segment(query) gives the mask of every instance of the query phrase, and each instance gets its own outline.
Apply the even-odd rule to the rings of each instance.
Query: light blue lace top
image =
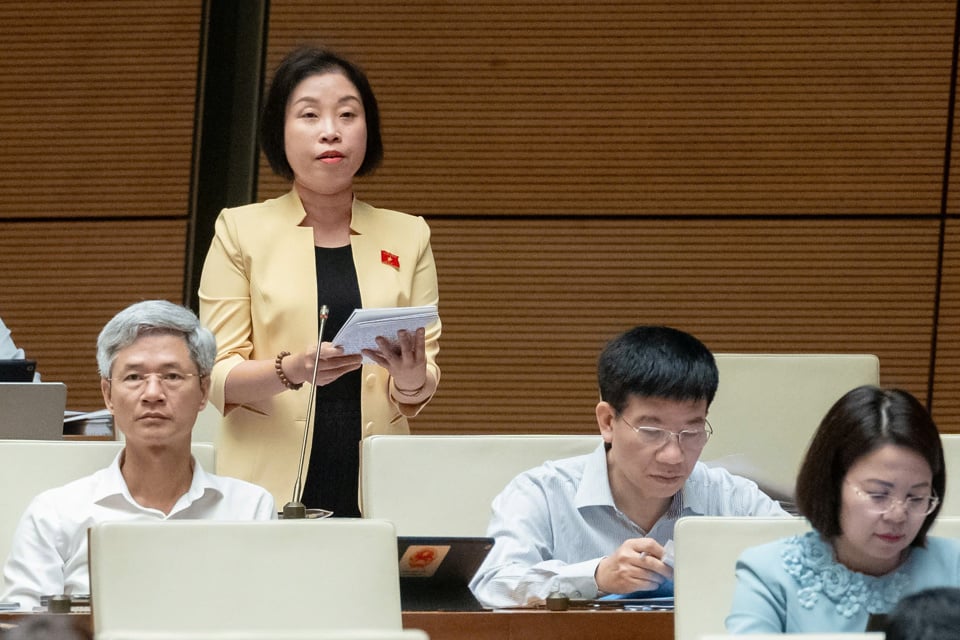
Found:
[[[725,622],[730,633],[776,633],[855,632],[864,630],[869,614],[888,612],[902,596],[931,586],[960,586],[960,540],[928,537],[926,548],[913,548],[903,563],[895,571],[876,577],[852,571],[835,561],[832,547],[814,531],[750,549],[743,553],[736,566],[737,583],[731,612]]]

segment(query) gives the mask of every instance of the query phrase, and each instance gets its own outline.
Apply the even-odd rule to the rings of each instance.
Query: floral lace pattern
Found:
[[[884,576],[876,577],[852,571],[834,560],[832,547],[822,540],[818,533],[810,532],[788,539],[781,554],[786,572],[794,578],[800,586],[797,595],[800,605],[811,610],[822,596],[834,604],[836,612],[848,619],[864,610],[868,613],[880,613],[889,611],[910,587],[911,579],[903,570],[904,566]]]

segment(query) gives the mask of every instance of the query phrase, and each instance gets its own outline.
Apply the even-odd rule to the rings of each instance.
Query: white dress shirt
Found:
[[[690,515],[746,516],[789,516],[778,503],[762,493],[754,482],[731,474],[725,470],[698,463],[667,511],[649,531],[645,531],[616,508],[608,480],[606,453],[602,444],[593,452],[586,455],[554,461],[520,474],[494,499],[487,535],[495,539],[494,547],[472,580],[470,587],[482,605],[493,608],[539,604],[552,592],[559,591],[570,597],[594,598],[599,595],[594,576],[599,561],[630,538],[651,537],[662,545],[673,538],[673,527],[679,517]],[[672,582],[666,588],[672,594]],[[656,595],[665,595],[662,587]]]
[[[26,358],[24,350],[17,347],[13,341],[11,332],[5,324],[0,318],[0,359],[22,359]],[[34,382],[40,382],[41,378],[39,372],[34,373]]]
[[[12,339],[11,332],[0,318],[0,359],[20,359],[24,358],[24,350],[18,349]]]
[[[240,480],[206,473],[195,459],[191,486],[175,505],[169,515],[157,510],[140,506],[131,496],[120,470],[121,451],[110,466],[91,475],[42,493],[33,499],[19,522],[3,572],[5,588],[0,600],[18,602],[21,609],[29,611],[40,605],[40,596],[60,594],[89,594],[89,579],[87,557],[87,529],[97,523],[109,521],[159,521],[171,519],[201,519],[231,521],[276,519],[277,515],[273,496],[262,487]]]

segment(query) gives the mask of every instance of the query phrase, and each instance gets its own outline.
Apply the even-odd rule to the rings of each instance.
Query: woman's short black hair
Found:
[[[293,50],[282,60],[275,71],[260,115],[259,130],[260,144],[271,167],[276,174],[290,181],[294,176],[286,155],[284,134],[287,103],[295,88],[309,76],[332,72],[341,72],[356,88],[363,104],[367,133],[367,143],[364,159],[356,174],[362,176],[372,173],[381,163],[383,156],[383,146],[380,128],[380,119],[377,101],[365,73],[356,65],[337,54],[324,48],[303,46]]]
[[[840,517],[842,486],[847,473],[857,460],[883,446],[891,444],[914,451],[927,462],[932,472],[932,490],[942,501],[926,518],[911,546],[924,546],[927,532],[932,525],[942,504],[946,480],[943,451],[938,429],[928,412],[918,400],[908,392],[900,389],[884,389],[869,385],[856,388],[846,394],[831,407],[814,435],[800,468],[796,489],[796,501],[799,512],[809,520],[813,528],[826,538],[831,539],[841,535]]]

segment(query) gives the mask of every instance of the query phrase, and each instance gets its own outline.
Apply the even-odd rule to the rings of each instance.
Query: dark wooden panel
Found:
[[[60,0],[5,0],[0,6],[0,148],[0,218],[85,217],[186,215],[189,191],[201,3],[194,0],[125,0],[121,2],[64,2]]]
[[[935,213],[939,210],[955,1],[877,2],[873,0],[753,0],[713,3],[686,0],[600,1],[480,0],[468,3],[372,0],[356,2],[334,19],[309,0],[271,1],[268,67],[293,45],[306,40],[322,41],[354,57],[368,69],[382,106],[386,148],[386,166],[360,187],[360,195],[383,206],[429,214],[725,214]],[[263,169],[261,197],[280,191],[284,186]]]
[[[103,408],[96,362],[96,338],[103,325],[119,310],[141,299],[164,298],[178,303],[182,300],[183,261],[186,221],[33,222],[0,222],[0,315],[11,330],[17,344],[36,360],[44,380],[68,383],[68,408],[87,410]]]
[[[951,217],[947,222],[946,228],[943,272],[933,393],[933,413],[941,431],[960,432],[960,220]]]
[[[924,398],[926,394],[936,268],[938,221],[921,219],[755,221],[606,219],[463,220],[451,217],[431,220],[440,284],[441,315],[444,325],[440,358],[443,376],[437,396],[414,423],[416,432],[592,432],[596,399],[595,360],[605,341],[635,324],[667,324],[691,331],[718,352],[865,352],[879,355],[883,383],[904,387]],[[946,394],[960,395],[956,384]]]

